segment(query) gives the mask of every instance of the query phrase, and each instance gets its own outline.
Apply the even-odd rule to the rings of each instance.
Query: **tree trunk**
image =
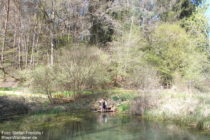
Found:
[[[28,48],[29,36],[25,36],[25,66],[27,69],[28,65]]]
[[[54,104],[54,99],[53,101],[52,95],[49,91],[47,94],[49,100],[51,104]]]
[[[55,46],[54,37],[54,23],[52,23],[51,37],[51,63],[52,67],[54,63],[54,50]],[[55,11],[54,6],[54,0],[52,2],[52,20],[54,21],[55,16],[55,12],[53,11]]]
[[[13,47],[16,51],[15,47],[16,49],[16,37],[17,39],[16,35],[17,37],[16,29],[14,35]],[[16,52],[14,50],[13,54],[12,58],[13,56],[13,58],[14,64],[13,62],[14,65],[12,66],[16,67],[15,63],[16,59]]]
[[[6,40],[7,34],[8,22],[9,18],[10,6],[10,0],[7,0],[7,15],[5,20],[4,29],[4,36],[2,44],[1,57],[1,62],[3,65],[4,59],[4,52]]]
[[[21,69],[21,37],[20,35],[18,42],[18,68]]]
[[[34,60],[34,53],[35,39],[35,34],[34,32],[32,43],[31,56],[30,61],[30,65],[32,65]]]
[[[54,63],[54,46],[53,37],[51,40],[51,65],[55,64]]]

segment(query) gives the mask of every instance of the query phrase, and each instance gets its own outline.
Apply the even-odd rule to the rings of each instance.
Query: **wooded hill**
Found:
[[[72,90],[76,92],[89,89],[116,87],[147,89],[170,88],[174,85],[180,88],[189,88],[198,89],[205,92],[208,91],[209,77],[209,44],[208,33],[209,29],[208,22],[204,15],[205,7],[200,5],[205,1],[193,0],[119,0],[32,0],[4,0],[0,2],[0,48],[1,46],[0,58],[2,74],[2,79],[10,76],[21,82],[28,81],[34,88],[49,94],[56,91],[61,91]]]

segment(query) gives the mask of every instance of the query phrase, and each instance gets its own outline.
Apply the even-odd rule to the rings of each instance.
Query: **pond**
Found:
[[[157,123],[140,119],[136,117],[129,116],[110,113],[98,113],[82,112],[76,113],[42,114],[30,115],[19,117],[14,120],[0,122],[1,139],[5,139],[12,136],[16,136],[16,139],[19,136],[33,136],[31,137],[26,137],[30,139],[47,140],[210,140],[210,135],[203,134],[195,130],[190,130],[185,128],[181,128],[175,125],[169,124]]]

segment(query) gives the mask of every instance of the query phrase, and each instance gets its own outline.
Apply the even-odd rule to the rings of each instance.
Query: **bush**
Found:
[[[142,94],[144,95],[140,95],[140,96],[135,98],[132,102],[130,110],[132,114],[139,115],[144,115],[146,111],[147,111],[156,107],[160,102],[159,98],[156,94],[156,96],[148,94],[149,95],[145,94]]]
[[[146,90],[150,90],[159,88],[160,86],[159,81],[160,83],[159,77],[157,72],[153,67],[149,66],[142,66],[144,67],[139,67],[135,69],[134,68],[132,74],[131,72],[127,80],[127,86],[136,88]]]
[[[18,78],[21,85],[24,84],[24,86],[29,86],[31,81],[31,76],[32,70],[28,69],[23,69],[25,70],[21,70],[17,71],[17,78]]]
[[[42,93],[47,94],[48,98],[51,103],[53,103],[52,94],[54,92],[57,90],[56,76],[54,71],[52,67],[46,66],[39,66],[41,67],[37,67],[32,73],[32,82],[31,84],[33,89],[37,92],[38,92]]]
[[[111,73],[114,85],[114,86],[118,86],[130,88],[145,89],[153,89],[158,87],[159,85],[159,79],[158,74],[156,69],[155,69],[144,60],[144,56],[143,47],[144,49],[146,45],[147,47],[147,42],[144,37],[143,33],[140,28],[136,26],[131,26],[132,30],[129,31],[124,33],[121,38],[120,38],[115,42],[112,43],[113,47],[111,49],[112,54],[111,58],[112,60],[112,64],[110,67],[112,73]]]
[[[67,50],[62,50],[59,55],[60,56],[57,62],[54,66],[44,66],[36,68],[32,74],[32,85],[33,89],[39,92],[47,94],[50,101],[53,102],[52,93],[59,91],[63,94],[69,96],[75,96],[76,94],[80,94],[85,90],[95,88],[93,89],[100,88],[105,88],[109,80],[108,73],[106,68],[109,63],[107,60],[107,55],[99,49],[94,47],[89,47],[89,48],[81,46],[71,48]],[[58,95],[54,95],[57,97]]]
[[[76,95],[76,93],[80,93],[85,90],[94,88],[104,88],[109,81],[109,79],[106,66],[108,65],[107,56],[106,54],[99,49],[94,47],[89,47],[89,48],[81,46],[69,48],[68,50],[63,50],[60,55],[60,58],[55,66],[56,74],[60,89],[60,90],[69,91],[73,91]]]
[[[193,41],[193,40],[187,32],[177,24],[170,24],[166,23],[168,24],[162,24],[157,27],[151,35],[151,37],[149,47],[146,48],[145,57],[148,63],[155,67],[160,74],[161,78],[161,83],[166,87],[171,87],[174,83],[175,77],[173,76],[179,74],[183,80],[184,79],[185,79],[189,81],[195,80],[202,75],[201,74],[204,65],[203,65],[206,60],[205,55],[202,53],[197,51],[196,47],[197,47],[195,43],[190,43],[195,41]]]

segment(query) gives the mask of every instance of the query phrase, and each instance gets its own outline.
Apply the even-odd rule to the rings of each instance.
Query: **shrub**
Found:
[[[17,71],[17,77],[19,80],[20,84],[24,84],[25,86],[29,86],[31,81],[31,75],[32,71],[29,69],[23,69],[25,70],[21,70]]]
[[[100,88],[105,88],[109,80],[108,73],[106,68],[109,62],[107,60],[107,55],[98,48],[92,47],[77,46],[69,49],[62,50],[59,54],[60,56],[57,62],[52,66],[42,66],[35,69],[32,73],[32,85],[33,89],[39,92],[47,94],[50,101],[53,102],[52,95],[53,92],[60,91],[63,95],[68,96],[75,96],[76,94],[80,94],[85,90],[95,88],[93,89]]]
[[[59,60],[58,61],[57,65],[55,65],[57,79],[59,84],[60,89],[66,91],[73,91],[76,95],[76,93],[80,93],[85,90],[87,89],[96,88],[103,88],[107,84],[109,80],[106,67],[108,62],[107,59],[107,55],[100,50],[100,49],[93,47],[89,47],[89,48],[81,46],[77,47],[78,46],[74,47],[73,47],[68,50],[63,50],[60,55],[61,55]]]
[[[157,72],[153,67],[149,66],[145,66],[143,67],[138,67],[135,69],[133,69],[133,71],[128,77],[127,82],[127,86],[136,88],[146,90],[150,90],[159,88],[160,86],[159,81],[160,83],[159,77]]]
[[[31,84],[33,89],[38,92],[42,93],[47,94],[48,98],[51,103],[53,103],[52,93],[56,91],[57,90],[56,81],[56,76],[54,71],[52,67],[46,66],[39,66],[41,67],[37,67],[32,73],[32,82]]]
[[[112,44],[111,50],[112,54],[111,59],[111,64],[110,69],[113,81],[114,86],[122,87],[135,88],[145,88],[147,87],[149,82],[156,81],[154,75],[156,76],[156,74],[154,70],[153,69],[149,72],[145,73],[145,71],[148,71],[147,67],[143,59],[143,53],[142,48],[146,45],[146,41],[140,28],[136,26],[131,25],[130,30],[131,31],[124,32],[124,34],[114,42]],[[148,78],[146,78],[150,76],[151,80]]]
[[[147,94],[149,95],[146,94],[142,94],[144,95],[140,95],[140,96],[135,98],[132,102],[130,110],[132,114],[139,115],[144,115],[145,113],[145,111],[147,111],[156,107],[160,102],[158,95],[154,96],[154,95]]]
[[[190,42],[194,42],[186,31],[178,25],[176,24],[170,24],[166,23],[168,24],[162,24],[157,27],[151,35],[150,43],[147,48],[145,54],[147,62],[156,68],[159,73],[160,73],[161,77],[161,81],[163,85],[167,87],[171,87],[174,82],[175,76],[174,78],[175,73],[180,75],[182,79],[186,79],[190,81],[194,80],[201,76],[201,73],[203,69],[203,64],[206,60],[205,55],[202,53],[197,51],[195,42],[194,44]]]

